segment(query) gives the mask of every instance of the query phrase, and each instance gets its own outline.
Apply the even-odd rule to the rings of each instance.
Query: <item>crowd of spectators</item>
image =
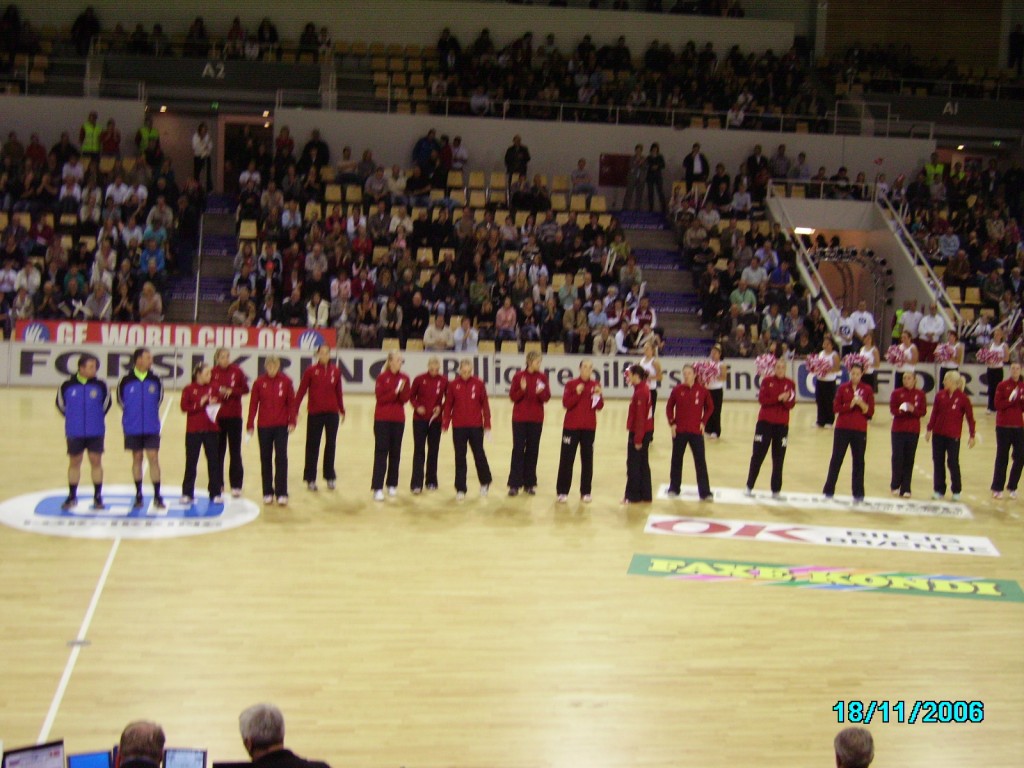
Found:
[[[691,40],[675,51],[667,41],[652,40],[642,54],[636,57],[623,36],[613,45],[596,46],[587,34],[572,49],[559,48],[552,33],[539,42],[529,32],[503,46],[497,45],[486,28],[466,47],[446,27],[437,43],[437,69],[429,78],[429,94],[435,108],[449,113],[551,119],[561,114],[562,120],[667,123],[673,120],[672,112],[689,111],[701,115],[707,108],[722,113],[732,110],[731,127],[777,129],[783,113],[818,117],[825,114],[825,105],[819,100],[806,76],[806,68],[794,48],[779,55],[769,49],[759,54],[742,52],[737,45],[725,52],[717,51],[710,42],[700,47]]]
[[[376,347],[386,339],[420,342],[428,349],[474,350],[479,341],[559,343],[568,351],[611,355],[638,350],[658,332],[657,317],[645,293],[644,279],[616,218],[593,213],[556,215],[538,174],[532,183],[513,184],[507,210],[492,204],[480,210],[457,206],[445,195],[447,174],[460,155],[431,131],[412,146],[412,169],[378,167],[367,149],[357,164],[347,146],[333,165],[331,149],[315,130],[299,150],[285,127],[275,140],[277,163],[266,157],[249,159],[240,177],[239,220],[256,222],[257,238],[240,242],[228,318],[232,323],[336,328],[341,346]],[[328,202],[324,176],[363,188],[362,202]],[[517,135],[506,154],[508,164],[529,179],[529,150]]]
[[[132,138],[124,139],[114,119],[100,125],[97,114],[91,112],[77,132],[65,131],[54,145],[47,149],[33,133],[25,144],[14,130],[9,132],[0,150],[0,311],[7,334],[16,320],[57,319],[159,322],[165,315],[163,297],[169,275],[190,273],[206,193],[191,179],[179,181],[159,147],[159,135],[148,118]]]

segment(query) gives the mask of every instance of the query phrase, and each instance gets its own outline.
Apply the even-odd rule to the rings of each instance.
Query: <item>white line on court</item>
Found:
[[[71,651],[38,737],[37,743],[45,743],[49,736],[84,643],[99,601],[105,588],[106,583],[121,542],[120,536],[113,541],[104,566],[99,577],[81,625],[72,646]],[[175,397],[172,395],[168,400],[160,419],[161,431]],[[143,459],[142,472],[144,477],[148,464],[148,459]]]

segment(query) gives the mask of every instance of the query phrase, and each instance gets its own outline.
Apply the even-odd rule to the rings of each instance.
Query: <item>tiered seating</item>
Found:
[[[433,47],[424,48],[417,45],[402,46],[395,44],[387,45],[378,42],[367,47],[360,44],[339,43],[335,50],[336,55],[361,58],[360,53],[369,57],[373,80],[375,98],[381,101],[391,101],[394,105],[394,110],[400,113],[427,113],[429,109],[429,94],[427,88],[429,75],[437,68],[437,52]]]

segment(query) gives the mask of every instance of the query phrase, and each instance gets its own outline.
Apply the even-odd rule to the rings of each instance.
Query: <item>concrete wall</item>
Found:
[[[560,123],[419,115],[394,115],[387,117],[372,113],[281,110],[275,113],[275,130],[287,124],[298,143],[304,142],[311,129],[318,128],[332,149],[332,159],[346,143],[352,147],[354,156],[359,157],[365,148],[372,148],[375,158],[386,166],[396,162],[408,167],[414,142],[431,128],[450,136],[461,135],[470,156],[470,167],[475,170],[503,170],[503,156],[514,134],[520,134],[532,154],[531,173],[568,174],[582,156],[596,176],[601,153],[631,153],[635,143],[659,142],[668,164],[668,178],[675,179],[682,175],[682,160],[694,142],[700,142],[710,162],[723,161],[731,174],[757,143],[762,143],[765,154],[772,154],[779,143],[785,143],[791,157],[804,150],[812,166],[825,165],[831,174],[842,164],[849,168],[851,177],[863,169],[872,179],[878,170],[893,176],[921,167],[934,147],[934,141],[915,139],[884,139],[807,134],[784,134],[747,131],[736,132],[617,125]]]
[[[471,43],[482,27],[489,27],[497,44],[505,43],[531,30],[537,38],[553,32],[560,46],[573,45],[587,32],[598,42],[613,42],[621,33],[637,54],[654,37],[678,46],[691,39],[697,42],[713,41],[719,50],[737,44],[746,50],[786,50],[793,43],[794,23],[782,20],[733,19],[595,11],[583,8],[550,8],[545,5],[530,6],[445,0],[337,0],[329,4],[312,0],[294,0],[286,5],[270,0],[254,0],[248,3],[210,3],[199,0],[180,0],[174,3],[135,3],[128,6],[116,0],[91,0],[104,29],[111,29],[118,20],[130,31],[138,21],[150,28],[154,22],[162,23],[168,35],[183,37],[194,17],[203,15],[209,34],[217,39],[226,35],[234,16],[240,16],[244,25],[254,32],[264,16],[274,21],[282,38],[297,40],[306,21],[329,27],[335,40],[375,40],[426,45],[435,43],[443,26],[449,26],[464,45]],[[24,17],[39,25],[71,24],[87,3],[78,0],[33,0],[19,4]]]
[[[27,145],[30,134],[34,132],[39,134],[41,142],[48,148],[58,141],[61,131],[70,131],[73,143],[78,144],[78,131],[90,111],[98,112],[100,124],[104,125],[109,118],[114,118],[122,133],[122,149],[134,153],[134,136],[143,119],[143,106],[141,102],[122,100],[94,99],[73,99],[58,97],[1,95],[0,100],[0,123],[3,127],[4,137],[9,130],[16,131],[23,143]]]

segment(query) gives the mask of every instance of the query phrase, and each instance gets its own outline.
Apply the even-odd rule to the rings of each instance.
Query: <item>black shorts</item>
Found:
[[[86,452],[100,454],[104,452],[104,436],[97,436],[95,437],[73,438],[67,438],[67,454],[70,456],[79,456]]]
[[[143,434],[141,435],[124,435],[125,450],[130,451],[157,450],[160,448],[160,434]]]

